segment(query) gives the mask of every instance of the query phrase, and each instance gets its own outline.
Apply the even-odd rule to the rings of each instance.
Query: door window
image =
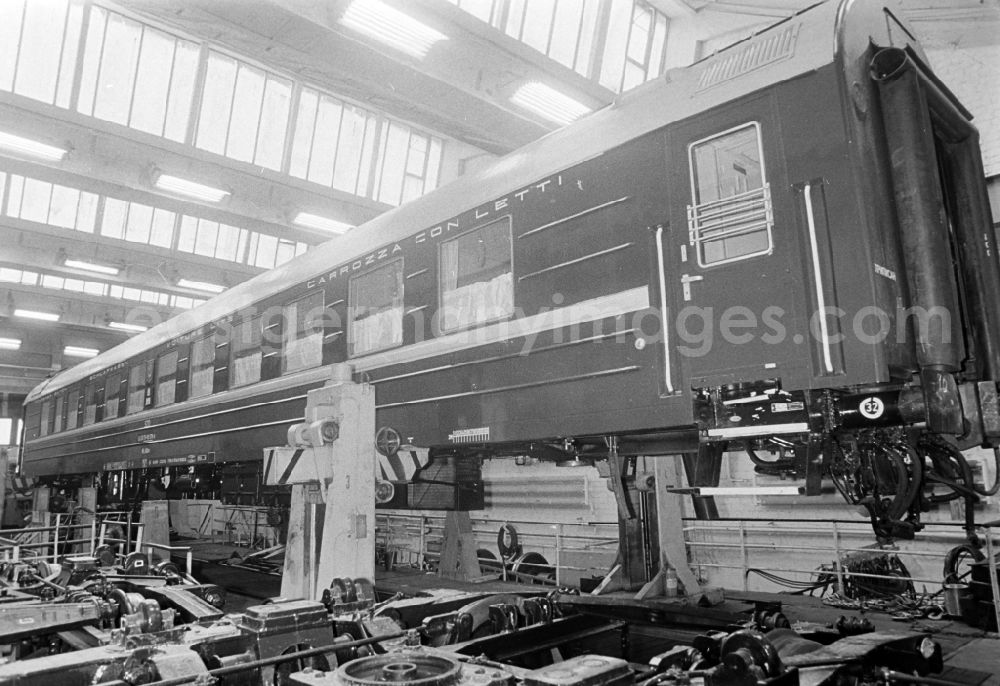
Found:
[[[689,239],[697,254],[699,266],[706,267],[770,253],[772,249],[772,234],[773,218],[770,191],[766,178],[759,123],[753,122],[692,143],[689,149],[693,205],[688,205]]]

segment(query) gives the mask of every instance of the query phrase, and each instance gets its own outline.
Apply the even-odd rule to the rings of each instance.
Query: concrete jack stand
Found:
[[[160,562],[170,560],[170,553],[166,549],[170,545],[169,534],[169,519],[168,502],[164,500],[147,500],[142,502],[140,514],[140,521],[143,525],[141,542],[155,544],[147,548],[142,548],[139,552],[146,552],[150,565],[154,566]]]
[[[447,511],[445,518],[444,534],[438,573],[441,577],[446,578],[468,581],[481,576],[477,553],[477,549],[472,527],[470,515],[467,511]]]
[[[352,382],[350,365],[334,365],[330,379],[323,387],[309,391],[304,422],[288,429],[289,446],[265,449],[265,480],[268,485],[292,485],[292,497],[281,592],[282,597],[318,600],[336,578],[373,580],[375,559],[375,455],[373,441],[375,433],[375,407],[373,386]]]

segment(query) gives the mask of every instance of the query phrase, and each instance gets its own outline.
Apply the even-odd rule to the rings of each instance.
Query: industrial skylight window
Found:
[[[379,0],[353,0],[339,22],[347,27],[366,35],[380,42],[412,56],[423,59],[437,42],[448,39],[446,35]]]

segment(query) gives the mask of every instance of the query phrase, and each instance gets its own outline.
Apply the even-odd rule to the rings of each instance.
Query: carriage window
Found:
[[[193,342],[191,346],[190,365],[189,398],[201,397],[212,393],[214,378],[214,362],[215,346],[213,337],[209,336]]]
[[[42,403],[41,410],[40,436],[44,436],[50,433],[50,421],[52,413],[52,401],[48,400]]]
[[[322,353],[324,310],[323,291],[318,292],[285,306],[283,314],[284,318],[283,349],[283,373],[319,366],[322,361]]]
[[[510,316],[513,312],[513,292],[511,230],[510,218],[504,218],[441,244],[440,286],[442,311],[440,319],[442,330],[453,330]]]
[[[261,377],[261,363],[262,359],[261,342],[261,320],[259,316],[245,321],[234,327],[231,347],[230,388],[247,385],[258,382]]]
[[[175,402],[176,376],[178,357],[178,351],[174,350],[158,357],[156,367],[155,401],[157,406],[163,406]]]
[[[126,413],[130,414],[138,412],[144,409],[147,403],[147,390],[152,379],[153,360],[146,360],[132,367],[130,371]]]
[[[121,383],[121,373],[115,373],[108,376],[105,387],[103,420],[118,418],[120,403],[119,394]]]
[[[350,355],[355,356],[402,344],[403,296],[403,260],[396,261],[354,278],[350,281]]]
[[[65,403],[65,394],[61,394],[56,397],[55,402],[54,421],[53,432],[57,433],[63,430],[63,415]]]
[[[768,253],[772,250],[771,230],[773,222],[770,191],[765,174],[759,124],[751,123],[695,143],[690,148],[693,204],[688,207],[690,241],[696,249],[700,266],[709,266]]]
[[[84,401],[83,426],[91,425],[96,421],[97,403],[97,387],[96,383],[92,382],[87,384],[84,390]]]
[[[78,416],[80,396],[80,390],[73,390],[68,394],[67,403],[66,430],[76,429],[78,422]]]

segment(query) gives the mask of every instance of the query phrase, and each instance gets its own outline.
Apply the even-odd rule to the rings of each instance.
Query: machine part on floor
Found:
[[[138,552],[134,552],[126,555],[123,565],[124,569],[127,574],[143,574],[148,573],[150,566],[148,554]]]
[[[46,686],[69,683],[127,686],[155,683],[161,686],[212,682],[211,677],[226,685],[289,683],[286,675],[311,663],[328,664],[325,657],[337,651],[354,650],[383,641],[404,637],[403,633],[330,643],[329,632],[321,645],[307,647],[295,642],[299,636],[294,626],[274,627],[272,646],[288,645],[292,650],[262,650],[255,643],[256,634],[225,619],[206,626],[194,625],[182,632],[167,632],[143,644],[116,643],[68,653],[52,655],[0,665],[0,684],[15,686]]]
[[[9,645],[28,637],[61,631],[67,631],[84,626],[100,626],[110,612],[110,608],[104,608],[100,604],[88,602],[71,602],[67,603],[39,605],[35,604],[21,603],[4,607],[0,621],[0,645]]]
[[[427,653],[403,652],[358,659],[343,666],[338,670],[338,675],[346,686],[380,686],[383,682],[404,683],[410,686],[449,686],[457,681],[460,670],[459,663],[455,660]]]
[[[156,600],[139,600],[138,605],[132,613],[120,615],[120,628],[127,634],[150,634],[172,629],[174,625],[174,610],[162,610]]]
[[[223,684],[331,684],[357,686],[386,681],[404,686],[622,686],[654,676],[660,684],[679,683],[698,675],[706,686],[798,685],[798,669],[827,669],[831,680],[844,669],[914,669],[921,675],[940,668],[940,647],[921,633],[879,633],[841,638],[835,631],[798,633],[786,628],[766,629],[787,623],[777,603],[760,604],[747,612],[722,613],[699,607],[668,616],[648,603],[632,601],[634,611],[628,621],[606,615],[615,608],[594,597],[589,603],[569,602],[577,597],[526,593],[481,595],[444,613],[427,614],[447,607],[434,599],[400,599],[382,605],[374,617],[373,595],[370,584],[340,578],[331,587],[355,609],[332,614],[321,602],[287,599],[246,609],[246,613],[172,626],[176,613],[135,591],[111,587],[108,599],[121,610],[120,627],[108,632],[94,624],[74,627],[104,638],[99,645],[51,654],[45,641],[33,644],[32,659],[21,659],[0,667],[0,683],[16,686],[47,686],[63,682],[176,685],[218,679]],[[731,628],[700,634],[685,647],[674,645],[658,652],[629,642],[630,624],[670,631],[676,625],[687,636],[696,616]],[[420,618],[420,630],[400,631],[405,610],[419,608],[410,621]],[[633,669],[625,657],[648,661],[649,669]],[[99,607],[82,603],[89,620],[95,620]],[[37,612],[40,606],[29,601],[11,606]],[[181,586],[160,586],[160,591],[168,594]],[[86,647],[83,634],[71,640]],[[833,684],[830,679],[808,683]]]
[[[324,590],[320,600],[330,613],[334,615],[371,609],[375,603],[375,591],[374,584],[368,579],[334,578],[331,583],[330,587]]]
[[[788,628],[790,624],[788,619],[781,611],[780,607],[767,606],[756,609],[753,614],[753,622],[765,632],[780,628]]]
[[[833,628],[839,632],[842,636],[849,636],[872,632],[875,628],[871,621],[865,617],[853,616],[848,618],[842,614],[834,624]]]
[[[524,553],[513,560],[511,571],[514,579],[522,582],[538,584],[555,584],[555,570],[541,553],[532,551]]]
[[[507,630],[511,631],[517,628],[550,623],[557,615],[558,611],[553,601],[546,597],[526,597],[522,594],[488,594],[477,598],[451,611],[432,614],[425,617],[419,626],[424,645],[436,646],[458,644],[479,637],[491,635]],[[392,610],[390,605],[386,610]]]
[[[618,658],[595,655],[582,655],[548,666],[533,670],[524,675],[523,682],[525,686],[565,686],[569,685],[604,686],[623,686],[635,680],[628,662]]]
[[[343,666],[335,673],[321,673],[311,670],[292,675],[291,683],[303,686],[374,686],[378,684],[393,683],[402,686],[512,686],[516,683],[525,686],[624,686],[635,681],[630,665],[625,660],[595,655],[583,655],[533,670],[525,670],[478,659],[458,659],[429,649],[420,649],[361,659]]]
[[[944,561],[942,576],[945,584],[953,584],[965,582],[971,573],[971,565],[986,558],[979,546],[968,543],[964,543],[949,550]]]
[[[752,674],[756,681],[762,681],[768,678],[778,676],[782,670],[782,665],[777,650],[766,637],[763,633],[752,630],[741,630],[728,635],[722,642],[720,649],[720,660],[726,668],[738,674]]]

